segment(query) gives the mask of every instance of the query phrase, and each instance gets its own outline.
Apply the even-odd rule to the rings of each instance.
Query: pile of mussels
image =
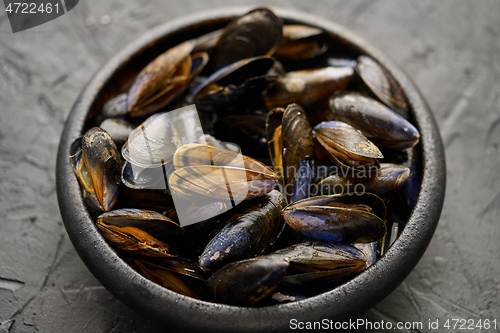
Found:
[[[397,81],[375,59],[349,51],[325,31],[310,26],[287,25],[269,9],[259,8],[233,20],[224,28],[184,42],[167,50],[142,69],[128,91],[110,99],[92,121],[99,126],[91,128],[71,145],[70,161],[81,186],[85,204],[99,231],[116,252],[140,274],[172,291],[204,300],[242,306],[260,306],[301,300],[330,290],[352,278],[374,263],[397,238],[414,206],[419,190],[419,152],[414,146],[419,142],[419,132],[410,122],[412,116],[405,95]],[[180,225],[172,198],[172,190],[189,200],[191,195],[215,197],[230,185],[234,196],[242,177],[250,184],[241,203],[217,215],[220,206],[213,203],[191,207],[191,213],[204,221],[184,227]],[[167,117],[167,111],[195,103],[204,135],[183,116]],[[229,166],[238,153],[238,145],[245,154],[243,165]],[[216,168],[225,168],[225,180],[213,179]]]

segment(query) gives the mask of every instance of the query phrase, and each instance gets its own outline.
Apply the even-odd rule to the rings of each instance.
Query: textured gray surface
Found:
[[[119,302],[100,285],[81,262],[66,234],[59,214],[55,192],[55,156],[64,121],[77,95],[91,76],[107,59],[152,27],[171,19],[200,10],[227,5],[227,1],[214,0],[154,1],[98,1],[82,0],[74,10],[56,20],[33,29],[13,34],[0,4],[0,321],[0,332],[158,332],[166,330],[143,318]],[[438,120],[447,153],[448,184],[442,217],[433,240],[420,263],[400,287],[377,306],[360,317],[374,321],[422,321],[425,329],[428,320],[455,318],[500,320],[499,292],[500,266],[498,261],[500,230],[499,221],[500,201],[498,165],[500,161],[500,90],[498,86],[500,71],[500,2],[496,1],[358,1],[244,1],[230,4],[263,4],[300,9],[328,18],[353,30],[386,52],[404,69],[420,88]]]

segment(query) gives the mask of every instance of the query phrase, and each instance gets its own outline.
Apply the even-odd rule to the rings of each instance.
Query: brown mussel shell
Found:
[[[191,60],[190,55],[196,43],[192,40],[188,40],[168,50],[159,56],[145,67],[138,75],[128,93],[127,98],[127,107],[131,116],[144,116],[149,115],[158,110],[163,106],[167,104],[170,99],[169,97],[180,91],[187,81],[191,70]],[[154,103],[158,98],[162,99],[161,103]],[[168,95],[168,98],[163,98]]]
[[[321,145],[328,154],[331,160],[342,167],[346,168],[361,169],[367,167],[378,167],[379,163],[376,159],[384,157],[378,148],[360,132],[353,127],[345,123],[338,121],[330,121],[328,122],[323,122],[314,127],[315,138]]]
[[[278,78],[276,82],[266,93],[264,97],[266,106],[270,110],[276,107],[282,107],[286,108],[289,104],[295,103],[301,105],[306,111],[310,112],[312,107],[316,105],[318,102],[326,99],[337,91],[343,91],[347,86],[354,72],[351,67],[326,67],[322,68],[301,70],[286,73],[283,77]]]
[[[213,72],[242,59],[263,55],[272,55],[280,44],[282,36],[282,25],[281,21],[273,12],[266,8],[258,8],[240,17],[235,19],[225,27],[211,55],[210,65]]]
[[[169,245],[157,239],[141,229],[134,227],[120,227],[106,224],[99,220],[96,225],[99,231],[107,241],[117,248],[126,251],[129,255],[152,257],[168,257],[177,256],[170,249]]]
[[[277,176],[271,169],[255,159],[227,150],[200,144],[187,144],[179,148],[175,153],[173,161],[176,169],[169,177],[169,183],[172,189],[185,196],[207,196],[223,200],[228,200],[228,186],[230,190],[231,200],[238,200],[249,199],[263,195],[271,191],[277,185]]]
[[[179,225],[167,217],[157,212],[148,210],[131,208],[123,208],[104,213],[97,218],[97,223],[102,223],[109,226],[112,225],[119,227],[133,227],[138,228],[150,234],[156,238],[160,238],[169,235],[180,235],[185,233],[185,230]]]
[[[102,128],[94,127],[87,131],[82,140],[82,159],[86,167],[94,193],[100,205],[104,211],[110,210],[116,202],[118,195],[118,190],[120,183],[121,160],[119,153],[115,144],[109,135]]]
[[[275,57],[281,60],[292,61],[297,61],[315,58],[316,57],[324,53],[328,50],[328,44],[324,41],[325,33],[323,30],[313,27],[301,25],[283,25],[283,37],[280,45],[274,54]]]
[[[345,175],[341,172],[326,178],[320,181],[317,186],[321,195],[348,193],[353,194],[356,192],[367,192],[382,196],[387,195],[399,190],[405,183],[410,173],[410,169],[404,166],[391,163],[381,163],[379,169],[367,169],[367,173],[363,173],[364,170],[359,172],[347,172]]]
[[[409,113],[406,98],[401,87],[389,73],[370,57],[362,55],[357,58],[356,72],[368,92],[377,98],[386,105],[407,120]]]

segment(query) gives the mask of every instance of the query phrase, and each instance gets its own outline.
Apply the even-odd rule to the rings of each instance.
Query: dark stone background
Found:
[[[57,146],[64,122],[79,92],[92,75],[106,60],[149,29],[171,19],[197,11],[228,5],[228,1],[216,0],[151,1],[113,0],[108,1],[82,0],[75,9],[62,17],[36,28],[12,34],[3,6],[0,10],[0,332],[159,332],[165,330],[128,309],[107,292],[82,264],[67,236],[58,211],[55,189],[55,163]],[[439,226],[426,253],[418,265],[401,286],[373,309],[360,316],[373,321],[423,321],[452,318],[500,320],[499,291],[500,282],[499,243],[500,180],[499,176],[500,108],[500,2],[459,0],[293,1],[264,1],[230,2],[239,5],[264,4],[299,9],[330,19],[355,31],[386,52],[404,69],[420,88],[436,117],[445,143],[448,178],[445,204]]]

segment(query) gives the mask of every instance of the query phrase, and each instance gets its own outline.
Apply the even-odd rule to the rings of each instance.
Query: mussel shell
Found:
[[[127,93],[122,93],[112,98],[105,103],[100,112],[99,116],[103,120],[114,118],[122,118],[126,116],[128,112],[126,101],[127,99]]]
[[[318,242],[306,242],[293,245],[289,247],[271,253],[286,256],[290,262],[290,267],[296,270],[303,271],[331,270],[343,267],[348,267],[364,265],[366,260],[365,255],[361,251],[354,247],[346,244],[330,244]]]
[[[168,50],[159,56],[146,66],[138,75],[128,93],[127,98],[127,107],[131,116],[145,116],[157,111],[169,102],[173,96],[183,88],[187,84],[189,75],[191,71],[191,59],[189,55],[193,49],[195,44],[194,40],[188,40]]]
[[[381,196],[387,195],[399,190],[405,183],[410,173],[410,169],[404,166],[390,163],[381,163],[379,168],[372,170],[364,176],[355,178],[349,176],[345,178],[342,173],[340,173],[327,177],[317,184],[317,186],[321,195],[348,193],[354,194],[356,192],[369,192]],[[361,172],[353,173],[354,175],[361,174]],[[346,173],[350,176],[351,173]]]
[[[283,164],[285,177],[285,191],[290,202],[296,201],[308,197],[310,184],[312,179],[312,172],[314,149],[313,133],[305,112],[298,104],[291,104],[285,110],[282,121]],[[291,188],[290,193],[287,188]]]
[[[242,152],[249,156],[264,162],[269,157],[265,154],[267,145],[265,127],[266,116],[259,114],[247,114],[243,115],[231,115],[218,118],[214,124],[214,128],[213,128],[215,136],[224,141],[231,141],[240,147]]]
[[[373,242],[369,243],[358,243],[352,244],[352,246],[361,251],[365,257],[365,261],[366,267],[368,267],[374,264],[377,259],[377,242]]]
[[[290,72],[286,73],[283,77],[279,78],[267,92],[264,98],[266,106],[269,110],[276,107],[287,107],[289,104],[296,103],[309,112],[312,107],[318,104],[318,101],[325,100],[337,91],[343,91],[346,87],[350,80],[354,71],[351,67],[324,67],[326,68],[309,69]]]
[[[235,114],[250,113],[261,107],[262,101],[261,94],[278,78],[279,74],[275,69],[281,66],[277,61],[272,58],[265,56],[244,59],[220,69],[214,73],[197,87],[193,92],[193,99],[200,111],[210,112],[214,112],[218,114]]]
[[[404,118],[407,119],[409,113],[405,95],[404,95],[402,87],[398,84],[392,76],[373,59],[367,56],[362,55],[357,58],[356,73],[361,79],[366,89],[383,103],[396,112]]]
[[[128,252],[131,255],[153,257],[168,257],[177,256],[170,249],[169,245],[157,239],[146,232],[134,227],[120,227],[106,224],[99,220],[96,224],[99,231],[108,242],[115,247]]]
[[[211,146],[199,144],[189,144],[181,147],[176,151],[173,159],[176,170],[170,175],[169,182],[171,189],[184,195],[202,197],[207,196],[223,200],[230,200],[239,201],[260,196],[269,192],[277,185],[277,178],[275,173],[261,162],[244,155]],[[228,198],[228,186],[231,192]]]
[[[333,96],[330,100],[330,105],[336,119],[343,121],[359,129],[362,133],[376,144],[380,146],[396,149],[403,149],[412,147],[418,143],[420,136],[419,132],[411,123],[381,103],[371,98],[366,97],[358,93],[346,93]]]
[[[330,158],[336,163],[343,167],[350,168],[360,168],[374,166],[378,166],[377,158],[384,158],[379,149],[369,140],[357,130],[353,127],[345,123],[338,121],[323,122],[314,127],[315,137],[321,145],[328,153]]]
[[[358,243],[366,243],[376,241],[382,238],[385,234],[387,229],[383,219],[385,218],[386,210],[385,205],[381,199],[375,195],[366,193],[360,196],[349,195],[345,194],[341,195],[332,195],[315,197],[301,200],[287,206],[283,211],[283,217],[288,225],[301,237],[308,239],[329,242]],[[365,209],[369,207],[371,212]]]
[[[199,52],[205,52],[210,53],[214,49],[218,42],[223,32],[223,29],[219,29],[208,33],[203,35],[199,37],[195,40],[196,43],[192,52],[194,53]]]
[[[281,43],[274,54],[274,56],[281,60],[296,61],[310,59],[314,58],[324,53],[328,50],[328,45],[324,39],[325,33],[323,30],[313,27],[301,25],[283,25],[283,35]]]
[[[82,159],[87,169],[94,193],[104,211],[110,210],[116,202],[118,195],[118,190],[120,183],[121,160],[116,145],[108,134],[100,128],[94,127],[87,131],[82,140]]]
[[[277,174],[280,181],[284,182],[283,165],[282,127],[282,123],[283,115],[286,109],[280,108],[274,108],[273,110],[269,111],[266,120],[266,135],[268,148],[273,169]]]
[[[241,206],[236,208],[234,214],[226,225],[209,243],[205,248],[199,260],[201,267],[211,269],[221,267],[226,264],[235,261],[253,257],[260,254],[274,243],[281,232],[284,225],[281,216],[281,211],[286,204],[285,200],[279,191],[274,190],[262,197],[248,202]]]
[[[154,211],[131,208],[126,208],[122,209],[119,209],[107,212],[99,216],[96,223],[102,223],[109,226],[112,225],[119,227],[134,227],[144,231],[156,238],[160,238],[169,235],[180,235],[185,233],[185,230],[179,225],[170,219],[163,215]]]
[[[131,123],[122,119],[113,118],[109,118],[104,120],[99,126],[107,132],[111,137],[115,143],[119,150],[127,140],[130,134],[135,128]]]
[[[130,259],[129,262],[138,272],[148,279],[168,289],[183,295],[196,298],[198,295],[198,290],[196,290],[192,287],[182,278],[183,276],[174,273],[170,270],[163,267],[151,263],[147,261],[135,259]]]
[[[191,105],[173,111],[154,114],[147,119],[130,134],[128,139],[122,149],[122,156],[132,165],[143,168],[157,168],[170,162],[177,148],[185,144],[198,141],[198,139],[203,133],[196,108]]]
[[[267,256],[265,257],[259,257],[231,263],[216,272],[212,276],[207,282],[202,293],[205,299],[231,305],[248,306],[254,304],[273,292],[279,285],[286,273],[289,266],[288,260],[281,256]]]
[[[201,268],[197,263],[193,261],[183,257],[161,257],[157,258],[146,258],[142,259],[150,266],[153,267],[157,267],[163,269],[201,281],[206,281],[206,275]]]
[[[80,184],[84,191],[88,193],[94,193],[88,172],[84,162],[82,158],[82,144],[83,136],[76,139],[73,142],[70,147],[70,152],[69,157],[70,163],[75,174]],[[97,200],[98,207],[100,205]]]
[[[364,263],[361,265],[353,266],[330,270],[324,270],[320,271],[295,274],[292,275],[288,274],[282,281],[282,285],[297,288],[317,289],[326,288],[330,289],[353,278],[366,268]]]
[[[122,183],[126,186],[132,189],[155,189],[168,190],[168,175],[173,169],[173,165],[171,161],[163,166],[152,168],[144,168],[135,166],[127,162],[124,163],[122,168],[121,177]]]
[[[282,36],[282,25],[281,21],[273,12],[266,8],[258,8],[240,17],[235,19],[226,26],[215,47],[212,53],[210,63],[212,70],[217,70],[242,59],[263,55],[272,55],[280,44]]]

